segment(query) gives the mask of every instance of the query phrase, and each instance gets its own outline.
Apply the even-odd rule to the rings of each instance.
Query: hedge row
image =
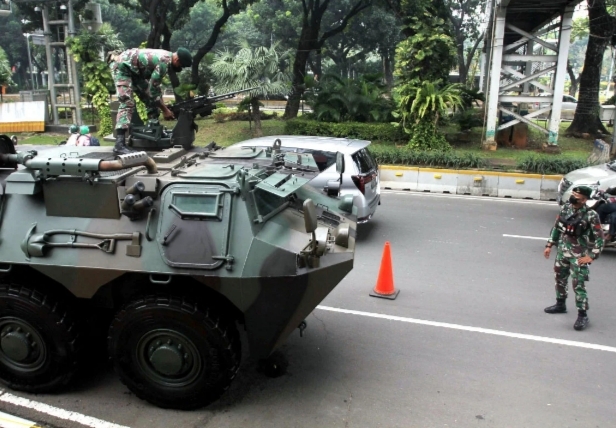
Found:
[[[327,136],[368,140],[378,144],[373,144],[368,148],[379,164],[424,166],[461,169],[468,168],[488,168],[489,164],[486,158],[479,154],[468,152],[459,153],[455,151],[422,151],[414,150],[406,146],[398,147],[393,144],[408,144],[409,138],[400,127],[389,124],[379,123],[360,123],[356,122],[338,123],[321,122],[304,118],[298,118],[285,121],[285,133],[289,135],[306,135]],[[525,172],[541,174],[566,174],[571,171],[588,166],[588,162],[584,160],[541,154],[529,153],[517,162],[516,169]]]
[[[488,164],[487,160],[481,156],[470,152],[458,153],[454,151],[419,151],[404,147],[397,147],[378,145],[372,145],[368,148],[379,164],[398,165],[430,166],[448,168],[486,168]]]
[[[285,121],[285,133],[289,135],[304,135],[327,136],[358,139],[387,144],[404,143],[408,142],[408,135],[398,126],[387,123],[364,123],[354,122],[332,123],[298,118]]]
[[[482,169],[489,168],[489,164],[486,158],[478,154],[468,152],[458,153],[454,151],[441,152],[437,151],[418,151],[403,147],[396,147],[381,145],[372,145],[368,148],[380,165],[405,165],[435,167],[459,169],[471,168]],[[556,156],[530,153],[520,159],[514,169],[525,172],[541,174],[564,174],[590,165],[585,160],[560,157]]]
[[[566,158],[558,157],[551,155],[538,154],[530,153],[519,160],[516,167],[521,170],[533,173],[542,174],[567,174],[567,173],[577,169],[586,167],[590,165],[588,161],[579,159]]]

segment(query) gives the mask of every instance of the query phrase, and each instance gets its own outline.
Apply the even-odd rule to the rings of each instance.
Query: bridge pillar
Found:
[[[566,72],[568,54],[570,42],[570,37],[572,29],[572,20],[574,7],[570,6],[566,9],[561,19],[558,46],[558,55],[553,88],[554,87],[552,109],[548,129],[548,144],[553,145],[557,145],[561,115],[561,110],[564,92],[564,87]]]
[[[491,10],[489,27],[492,35],[487,38],[486,55],[486,80],[485,84],[486,102],[485,134],[483,144],[484,148],[496,149],[496,132],[520,123],[525,123],[547,135],[548,144],[557,145],[569,47],[574,7],[580,1],[572,0],[562,0],[562,6],[553,2],[548,5],[554,7],[550,12],[541,17],[546,19],[533,30],[524,30],[523,14],[532,14],[534,11],[526,10],[527,6],[520,5],[514,0],[492,0],[489,10]],[[550,86],[542,83],[538,78],[553,73]],[[552,31],[558,29],[557,43],[546,39]],[[507,116],[508,121],[499,124],[499,112]],[[545,126],[539,126],[533,119],[545,119]]]

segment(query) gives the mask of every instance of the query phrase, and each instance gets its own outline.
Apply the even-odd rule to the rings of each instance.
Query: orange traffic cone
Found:
[[[393,276],[393,271],[391,257],[390,243],[386,242],[384,246],[383,254],[376,286],[370,294],[370,296],[384,298],[392,300],[396,299],[400,291],[394,289]]]

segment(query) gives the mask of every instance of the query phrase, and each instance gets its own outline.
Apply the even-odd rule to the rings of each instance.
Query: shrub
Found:
[[[483,119],[478,111],[470,109],[466,110],[460,110],[454,115],[452,120],[458,125],[460,131],[465,131],[483,125]]]
[[[393,119],[392,112],[394,108],[394,103],[387,95],[387,87],[381,83],[379,76],[363,76],[358,79],[347,79],[331,74],[324,74],[314,89],[306,93],[306,102],[313,109],[315,118],[327,122],[344,122],[348,121],[363,122],[387,122]]]
[[[396,143],[407,143],[408,137],[399,126],[388,123],[365,123],[353,122],[331,123],[299,118],[297,119],[291,119],[285,122],[285,133],[291,135],[303,135],[330,136],[344,138],[352,138],[393,144]]]
[[[414,150],[407,146],[401,147],[378,145],[373,144],[368,148],[379,164],[425,166],[449,168],[483,168],[487,167],[487,162],[485,158],[479,155],[472,153],[458,153],[450,151],[422,151]]]
[[[516,168],[522,170],[533,173],[544,174],[566,174],[577,169],[589,166],[589,162],[585,160],[568,158],[557,157],[550,155],[545,155],[530,153],[525,156],[518,161]]]
[[[444,135],[438,131],[433,121],[422,120],[407,127],[407,131],[410,135],[410,139],[408,144],[409,148],[417,150],[429,151],[433,150],[438,151],[449,151],[451,148]]]

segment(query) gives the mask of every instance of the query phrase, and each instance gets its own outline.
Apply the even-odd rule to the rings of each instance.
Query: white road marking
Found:
[[[31,421],[14,416],[6,413],[0,412],[0,427],[5,428],[33,428],[37,427],[36,423]]]
[[[526,204],[552,206],[557,208],[558,204],[554,201],[545,201],[529,199],[518,199],[498,197],[488,196],[479,196],[463,195],[440,193],[430,192],[412,191],[410,190],[406,191],[386,189],[381,189],[382,193],[416,196],[440,198],[447,198],[460,199],[484,201]]]
[[[44,413],[57,418],[71,421],[94,428],[130,428],[125,426],[120,425],[78,413],[51,406],[46,404],[34,401],[5,392],[0,390],[0,401],[11,404],[31,409],[38,412]]]
[[[582,342],[559,339],[496,330],[469,326],[438,322],[374,313],[337,308],[318,305],[317,309],[328,311],[360,316],[410,323],[473,332],[507,337],[542,342],[581,348],[611,352],[616,353],[616,347],[602,345]]]
[[[516,238],[526,239],[541,240],[548,242],[547,241],[548,238],[544,237],[537,237],[529,236],[517,235],[503,234],[503,237]]]

